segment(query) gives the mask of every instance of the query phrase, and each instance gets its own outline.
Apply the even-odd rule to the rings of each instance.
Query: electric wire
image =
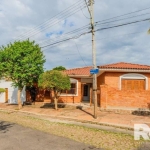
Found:
[[[85,18],[90,19],[90,18],[86,16],[81,8],[80,8],[82,13]]]
[[[105,24],[119,21],[124,20],[131,18],[137,17],[145,15],[150,14],[150,13],[144,13],[146,14],[142,14],[134,16],[133,16],[126,18],[121,19],[108,22],[106,22],[99,24],[94,25],[97,27],[97,26]],[[65,35],[70,34],[74,33],[79,32],[79,31],[84,29],[87,28],[88,25],[87,24],[84,28],[84,25],[82,29],[82,26],[80,30],[80,28],[76,30],[71,31],[65,34]],[[59,37],[63,37],[64,35],[63,35],[59,36]],[[91,28],[89,25],[89,30]],[[111,25],[112,25],[112,24],[111,23]],[[58,38],[58,37],[57,37],[57,38]]]
[[[148,13],[141,14],[139,15],[133,16],[126,18],[124,18],[120,19],[107,22],[101,23],[96,23],[96,25],[94,26],[106,24],[114,22],[116,22],[129,19],[131,18],[135,18],[141,16],[150,14],[150,12]]]
[[[139,23],[140,22],[149,21],[150,19],[150,18],[145,18],[147,19],[139,20],[135,21],[122,24],[117,25],[104,28],[101,28],[94,31],[95,32],[104,30],[108,29],[115,28],[128,25],[131,24]]]
[[[135,11],[127,13],[120,15],[110,18],[99,21],[97,21],[94,23],[103,22],[109,20],[110,20],[124,16],[125,16],[136,13],[146,10],[150,9],[150,7],[149,7]]]
[[[87,32],[85,32],[79,35],[77,35],[73,37],[69,38],[59,41],[58,41],[54,43],[43,46],[40,48],[44,48],[49,46],[54,45],[58,43],[61,43],[72,39],[76,39],[83,35],[90,33],[91,31]]]
[[[82,57],[77,44],[74,40],[74,42],[76,47],[80,57],[83,62],[83,63],[86,67],[87,65],[84,60],[83,57]]]
[[[128,25],[137,23],[146,21],[150,20],[150,18],[146,18],[148,19],[139,20],[135,21],[122,24],[117,25],[104,28],[101,28],[94,31],[95,32],[104,30],[108,29],[115,28]],[[67,40],[78,38],[83,35],[86,34],[91,33],[91,31],[88,32],[87,32],[80,34],[80,35],[65,39],[65,40],[58,41],[54,43],[53,43],[40,47],[43,48],[53,45],[64,42],[65,41],[69,41]]]
[[[61,20],[53,22],[50,26],[48,26],[43,29],[39,31],[34,31],[36,32],[31,35],[24,37],[24,38],[28,39],[26,38],[30,38],[36,35],[49,28],[63,21],[64,20]],[[76,9],[73,13],[69,14],[66,15],[65,18],[58,18],[61,19],[65,19],[80,11],[80,9]],[[22,38],[18,40],[24,39]]]
[[[64,35],[56,36],[55,38],[43,40],[44,41],[39,41],[39,43],[43,43],[47,42],[51,41],[50,42],[55,40],[56,38],[58,41],[58,38],[61,39],[65,37],[67,36],[65,35],[69,36],[68,35],[76,33],[82,31],[86,29],[89,29],[91,27],[86,25],[84,28],[84,26],[80,28],[74,30],[63,34]]]
[[[98,25],[99,25],[98,22],[100,22],[108,20],[115,18],[117,18],[123,16],[124,16],[135,13],[149,9],[150,9],[150,7],[136,11],[125,14],[118,16],[107,19],[100,21],[94,22]],[[77,2],[76,3],[69,7],[68,8],[72,7],[77,3],[77,5],[79,1]],[[54,18],[56,16],[61,13],[61,12],[56,15],[51,18]],[[31,36],[31,37],[39,33],[40,32],[42,31],[39,31],[39,32]],[[105,22],[102,24],[111,23],[109,22]],[[137,16],[133,16],[129,18],[137,17]],[[116,20],[114,21],[110,21],[113,22],[118,21],[120,20]],[[75,30],[74,32],[70,32],[70,34],[76,32]],[[143,15],[145,14],[140,14]],[[123,18],[126,19],[128,18]],[[80,2],[79,4],[81,4]],[[137,15],[139,16],[141,15]],[[121,20],[123,20],[122,18]],[[86,1],[85,0],[85,2],[86,2]],[[88,6],[87,5],[87,7],[88,7]],[[64,9],[64,11],[65,11],[65,10]],[[61,21],[60,20],[60,22],[61,22]],[[39,26],[40,28],[40,25]],[[68,32],[68,34],[69,34],[69,33]],[[30,38],[30,37],[29,36],[29,38]]]
[[[80,0],[78,1],[72,5],[68,7],[62,11],[50,18],[46,21],[43,22],[45,23],[42,23],[28,31],[27,33],[23,34],[21,34],[18,38],[28,34],[30,34],[36,30],[34,29],[38,29],[42,27],[40,26],[45,26],[43,25],[48,24],[58,17],[64,15],[66,13],[68,13],[68,11],[75,8],[76,6],[77,8],[79,4],[80,5],[84,2],[81,2]]]

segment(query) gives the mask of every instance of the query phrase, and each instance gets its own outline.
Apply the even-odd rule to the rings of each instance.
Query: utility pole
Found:
[[[88,3],[88,5],[87,5],[90,15],[91,26],[92,40],[92,55],[93,65],[93,69],[97,69],[96,62],[96,54],[95,39],[95,33],[94,18],[94,5],[93,7],[94,3],[94,0],[89,0]],[[93,93],[94,109],[94,117],[96,120],[97,116],[97,78],[96,74],[93,74]],[[90,10],[89,8],[88,6],[90,6]]]

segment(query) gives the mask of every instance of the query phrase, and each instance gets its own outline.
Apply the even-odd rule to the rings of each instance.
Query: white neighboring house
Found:
[[[0,80],[0,88],[3,88],[7,90],[7,92],[4,92],[0,93],[0,103],[5,103],[7,100],[9,104],[17,104],[18,102],[17,103],[17,98],[18,88],[16,88],[13,86],[12,85],[12,81],[6,81],[5,79],[1,79],[3,80]],[[22,105],[26,100],[26,94],[25,87],[24,87],[21,93],[21,99]]]

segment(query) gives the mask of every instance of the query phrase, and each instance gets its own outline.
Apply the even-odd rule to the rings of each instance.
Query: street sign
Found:
[[[98,74],[99,70],[97,67],[96,69],[92,69],[90,70],[90,74]]]

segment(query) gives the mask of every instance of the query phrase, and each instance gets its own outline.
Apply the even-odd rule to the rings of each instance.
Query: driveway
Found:
[[[86,145],[69,139],[62,137],[57,136],[50,134],[45,133],[37,130],[35,130],[21,126],[12,123],[0,121],[0,150],[41,150],[99,150],[92,146]]]

